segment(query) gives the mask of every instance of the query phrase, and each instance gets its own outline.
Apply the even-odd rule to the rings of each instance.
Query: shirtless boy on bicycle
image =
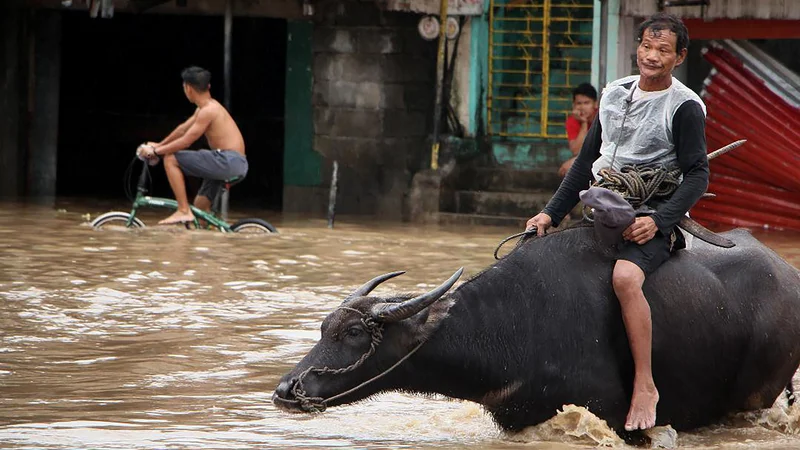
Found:
[[[194,221],[194,216],[190,209],[185,186],[184,175],[194,176],[202,178],[203,182],[193,204],[199,209],[208,210],[216,194],[222,187],[224,180],[236,177],[244,177],[248,170],[244,140],[238,127],[229,113],[221,104],[211,97],[210,90],[211,72],[198,67],[190,67],[182,71],[183,89],[188,100],[197,106],[195,113],[159,143],[149,142],[140,146],[138,153],[149,160],[163,156],[166,174],[178,205],[177,211],[158,224],[172,224]],[[204,134],[212,150],[185,150]]]

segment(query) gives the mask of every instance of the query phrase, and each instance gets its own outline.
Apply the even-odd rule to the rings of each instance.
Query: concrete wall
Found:
[[[402,219],[406,214],[408,193],[413,173],[426,166],[430,145],[427,137],[431,131],[435,72],[435,43],[424,41],[416,31],[419,15],[379,10],[374,1],[358,1],[353,0],[329,4],[317,13],[321,16],[315,26],[313,44],[313,61],[314,149],[323,156],[323,189],[327,189],[333,160],[340,164],[337,214],[374,214],[386,219]],[[321,195],[308,193],[308,202],[317,202]],[[322,211],[322,205],[316,205],[311,210]]]

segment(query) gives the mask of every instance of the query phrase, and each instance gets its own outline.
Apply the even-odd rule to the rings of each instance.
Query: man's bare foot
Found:
[[[164,225],[175,224],[194,221],[195,218],[191,212],[186,213],[179,211],[177,211],[167,218],[162,220],[157,223],[160,225]]]
[[[625,425],[625,430],[630,431],[641,429],[642,430],[654,427],[656,423],[656,408],[659,398],[658,392],[654,385],[641,388],[634,387],[634,392],[632,396],[631,404]]]

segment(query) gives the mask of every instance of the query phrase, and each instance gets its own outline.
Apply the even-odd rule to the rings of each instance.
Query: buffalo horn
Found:
[[[464,271],[463,267],[458,270],[446,281],[438,287],[426,293],[414,298],[405,301],[401,303],[378,303],[371,308],[371,315],[377,320],[381,322],[395,322],[403,320],[412,316],[429,306],[447,292],[456,282]]]
[[[698,238],[710,244],[724,248],[730,248],[736,246],[733,242],[709,230],[690,218],[684,216],[680,221],[678,225],[683,229]]]
[[[362,297],[367,295],[379,285],[384,282],[392,278],[396,277],[405,273],[404,271],[397,271],[395,272],[387,273],[376,277],[370,280],[357,289],[346,298],[345,302],[351,299]]]

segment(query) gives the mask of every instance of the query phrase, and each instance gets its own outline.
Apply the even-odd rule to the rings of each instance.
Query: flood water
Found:
[[[503,228],[431,227],[349,218],[340,219],[333,231],[320,219],[263,217],[278,226],[281,234],[254,236],[153,227],[137,231],[94,231],[86,221],[107,210],[95,204],[62,202],[53,207],[0,203],[0,446],[4,448],[354,448],[518,448],[557,449],[593,447],[600,441],[622,447],[616,435],[585,409],[569,408],[557,418],[514,436],[501,433],[478,405],[468,402],[391,393],[360,404],[336,408],[315,416],[288,414],[273,408],[270,398],[278,381],[317,341],[321,320],[357,286],[381,273],[404,269],[407,274],[384,283],[375,293],[422,291],[438,284],[464,265],[464,280],[493,262],[492,252],[501,239],[520,230]],[[678,444],[687,448],[800,448],[800,411],[780,399],[772,409],[730,418],[720,425],[679,435]],[[800,234],[755,232],[756,236],[800,268]],[[150,225],[162,215],[157,213],[144,219]]]

